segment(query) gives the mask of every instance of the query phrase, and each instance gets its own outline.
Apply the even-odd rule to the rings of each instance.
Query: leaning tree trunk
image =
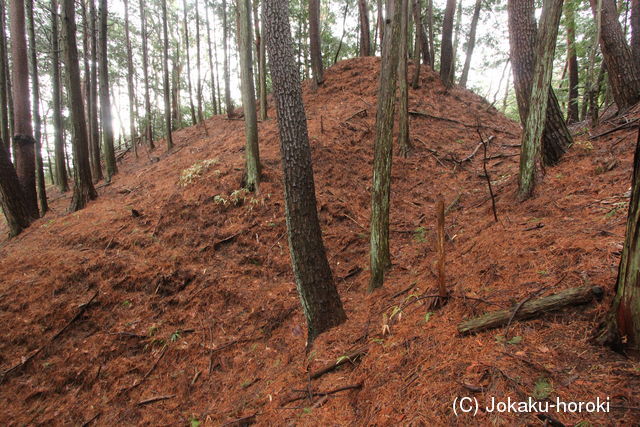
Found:
[[[310,48],[311,64],[313,75],[313,87],[316,88],[324,82],[320,34],[320,0],[309,0],[309,38]]]
[[[508,0],[509,38],[515,90],[521,122],[525,125],[529,110],[534,68],[536,61],[536,54],[535,49],[537,37],[537,26],[535,16],[534,0]],[[572,143],[572,136],[566,125],[563,113],[551,87],[549,85],[546,118],[542,141],[542,156],[544,164],[548,166],[556,164]]]
[[[250,191],[258,192],[260,181],[260,163],[258,139],[257,117],[255,95],[254,80],[252,68],[252,53],[251,0],[238,0],[237,9],[239,26],[238,30],[240,61],[241,86],[244,115],[246,143],[245,148],[245,178],[244,187]]]
[[[90,12],[91,53],[91,77],[90,98],[92,105],[90,109],[91,114],[90,119],[90,132],[89,137],[91,162],[92,168],[92,176],[96,183],[103,178],[101,162],[101,153],[100,130],[98,115],[99,92],[98,87],[98,45],[97,24],[98,18],[95,5],[95,0],[89,0]]]
[[[11,141],[9,129],[8,93],[8,85],[9,73],[6,72],[7,68],[6,60],[7,58],[7,47],[5,27],[5,10],[4,1],[0,1],[0,137],[1,139],[0,146],[4,146],[9,152],[11,148]]]
[[[155,149],[153,138],[153,124],[150,97],[150,90],[148,66],[147,28],[146,21],[146,7],[145,0],[140,0],[141,40],[142,38],[142,61],[145,92],[145,117],[144,121],[145,127],[145,136],[151,150]]]
[[[37,46],[35,32],[35,26],[33,8],[33,0],[27,0],[27,11],[29,19],[29,26],[28,30],[29,34],[32,93],[34,134],[36,157],[36,174],[37,194],[40,206],[40,213],[43,217],[48,210],[48,205],[45,184],[45,180],[41,141],[42,135],[42,121],[40,111],[40,97],[39,92],[40,88],[37,55]]]
[[[453,47],[452,42],[454,17],[456,6],[456,0],[447,0],[443,24],[441,47],[440,76],[446,87],[451,87],[453,83],[452,79],[453,57]]]
[[[640,352],[640,132],[639,132],[635,151],[631,198],[629,205],[625,242],[621,260],[619,266],[615,297],[612,306],[601,327],[596,340],[602,344],[608,345],[619,351],[624,350],[631,351],[636,357]]]
[[[600,46],[607,69],[614,100],[620,110],[626,110],[640,100],[640,70],[634,61],[618,18],[615,0],[602,0],[600,41]],[[594,16],[598,15],[598,0],[590,0]]]
[[[97,196],[92,180],[89,156],[89,143],[80,83],[80,73],[76,40],[75,5],[75,0],[63,0],[62,28],[64,39],[64,47],[66,84],[70,114],[73,130],[73,152],[76,169],[75,174],[75,185],[71,204],[69,210],[73,212],[83,209],[90,200],[94,200]]]
[[[567,60],[569,79],[569,89],[568,108],[567,123],[574,123],[579,121],[579,107],[578,103],[579,91],[579,74],[577,56],[575,42],[575,5],[573,1],[567,1],[565,4],[565,14],[567,37]]]
[[[408,72],[407,68],[408,62],[408,26],[409,0],[399,0],[398,4],[401,8],[400,41],[398,48],[399,53],[398,72],[399,102],[399,126],[398,143],[400,156],[407,158],[410,154],[412,148],[410,143],[408,109]]]
[[[14,116],[14,126],[13,139],[15,147],[15,161],[17,174],[22,188],[27,208],[31,216],[35,218],[39,216],[36,188],[35,140],[33,136],[32,120],[29,95],[29,77],[25,23],[25,9],[24,0],[11,0],[10,5],[10,22],[13,82]]]
[[[30,225],[31,217],[26,205],[21,187],[15,170],[9,156],[9,151],[4,147],[0,147],[0,206],[9,227],[9,236],[13,237],[19,234]]]
[[[227,0],[222,0],[222,15],[223,23],[222,21],[223,33],[223,56],[224,54],[223,63],[224,83],[226,115],[231,119],[234,115],[234,110],[233,103],[231,98],[230,85],[229,56],[228,51],[228,33],[227,10]]]
[[[541,163],[540,148],[542,136],[544,131],[546,112],[548,104],[548,89],[551,83],[556,42],[562,9],[563,0],[545,0],[541,19],[540,32],[536,47],[536,63],[534,69],[530,105],[523,132],[520,162],[518,199],[522,201],[531,197],[535,187],[535,180],[537,165]]]
[[[169,46],[168,31],[167,0],[162,0],[161,5],[162,9],[163,33],[163,72],[164,94],[165,126],[165,137],[167,145],[167,150],[171,150],[173,148],[172,129],[171,104],[171,92],[169,76],[168,53]]]
[[[632,55],[634,60],[636,64],[636,67],[640,69],[640,0],[631,0],[631,45]]]
[[[476,40],[477,25],[479,20],[479,16],[482,8],[482,0],[476,0],[474,11],[472,18],[471,25],[467,42],[465,63],[463,67],[462,73],[458,84],[464,88],[467,84],[469,72],[470,70],[471,60],[475,46]]]
[[[330,270],[323,244],[318,216],[306,117],[302,100],[302,93],[299,74],[295,62],[288,13],[288,0],[263,0],[263,10],[266,43],[269,53],[274,96],[276,105],[281,145],[285,193],[285,209],[290,251],[296,284],[308,326],[308,347],[320,333],[344,322],[347,319]]]
[[[402,8],[399,0],[389,0],[390,5],[385,26],[385,34],[382,49],[382,61],[379,82],[374,149],[373,180],[372,189],[370,253],[371,275],[369,286],[369,292],[383,285],[385,271],[391,267],[391,260],[389,244],[389,217],[391,178],[393,129],[395,109],[395,97],[399,59],[399,52],[397,48],[401,37],[401,20]]]
[[[103,139],[103,144],[107,177],[107,181],[110,182],[112,178],[117,172],[117,167],[115,155],[111,105],[107,45],[108,47],[108,17],[107,0],[100,0],[100,9],[99,14],[100,18],[99,33],[99,59],[98,57],[100,80],[100,106],[102,123]]]
[[[367,0],[358,0],[360,36],[359,48],[359,56],[363,57],[371,55],[371,45],[370,30],[368,13]]]

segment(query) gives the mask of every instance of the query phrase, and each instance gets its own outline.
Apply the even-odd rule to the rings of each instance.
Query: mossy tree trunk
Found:
[[[335,286],[324,248],[317,212],[311,154],[308,137],[307,124],[303,103],[299,72],[295,60],[289,20],[288,0],[264,0],[262,6],[266,45],[268,49],[281,146],[281,153],[284,176],[285,209],[290,251],[296,284],[308,326],[308,347],[320,333],[344,322],[347,318]]]
[[[395,98],[399,57],[399,51],[396,47],[400,44],[401,30],[402,0],[389,0],[388,12],[382,49],[383,55],[379,80],[378,98],[374,148],[374,155],[370,233],[370,250],[371,276],[369,286],[370,292],[383,285],[385,271],[391,267],[391,260],[389,244],[389,219],[392,155],[392,146],[395,109]]]
[[[540,32],[536,47],[536,61],[534,69],[530,105],[523,133],[520,160],[518,199],[522,201],[531,197],[534,192],[537,167],[541,160],[541,141],[543,134],[548,103],[548,96],[552,75],[553,61],[559,24],[562,11],[563,0],[545,0],[541,20]]]

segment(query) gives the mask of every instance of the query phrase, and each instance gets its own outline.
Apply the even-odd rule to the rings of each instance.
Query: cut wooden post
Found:
[[[464,335],[478,332],[483,330],[495,328],[505,325],[511,320],[521,320],[535,318],[547,313],[559,310],[565,307],[583,304],[590,302],[595,298],[600,299],[604,293],[602,287],[592,286],[583,286],[585,287],[571,288],[552,295],[530,300],[521,305],[517,305],[509,309],[491,312],[485,314],[479,317],[461,322],[458,326],[459,333]]]

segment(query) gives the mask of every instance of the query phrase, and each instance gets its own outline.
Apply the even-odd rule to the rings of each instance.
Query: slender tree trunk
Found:
[[[133,56],[130,38],[129,23],[129,9],[128,0],[124,0],[125,14],[125,42],[127,54],[127,68],[128,72],[127,79],[129,106],[130,138],[136,158],[138,156],[136,138],[137,136],[135,118],[135,112],[134,108],[135,100],[134,85],[133,81],[135,73],[133,63]]]
[[[10,160],[9,152],[4,146],[0,148],[0,206],[9,227],[9,237],[15,237],[31,224],[31,216],[27,208],[18,178],[14,167]]]
[[[413,0],[413,19],[416,30],[416,45],[414,53],[414,74],[412,80],[412,89],[418,89],[419,85],[420,77],[420,64],[421,52],[424,42],[423,38],[424,34],[421,17],[421,0]],[[428,49],[427,52],[428,55]]]
[[[195,1],[195,14],[196,36],[196,57],[197,79],[196,91],[197,101],[198,118],[198,122],[202,122],[204,120],[203,109],[203,94],[201,72],[201,65],[200,42],[200,21],[198,1]]]
[[[4,147],[7,151],[11,151],[11,139],[9,129],[8,93],[8,84],[9,74],[6,72],[7,68],[7,47],[5,25],[5,8],[4,1],[0,1],[0,137],[1,139],[0,146]]]
[[[263,24],[259,18],[258,7],[258,1],[254,0],[253,4],[254,12],[254,23],[256,34],[255,38],[256,40],[256,53],[258,57],[258,78],[259,112],[259,116],[260,120],[267,120],[268,117],[267,112],[267,98],[266,75],[266,53],[265,44],[261,36],[264,32],[261,28]]]
[[[64,146],[64,142],[62,134],[62,119],[60,66],[59,49],[58,14],[58,0],[51,0],[51,26],[52,30],[51,59],[52,85],[52,92],[54,143],[56,178],[58,189],[62,192],[68,191],[68,187],[67,170],[65,161]]]
[[[453,27],[453,23],[456,6],[456,0],[447,0],[444,18],[442,34],[441,49],[440,76],[446,87],[451,87],[453,83],[451,78],[453,65],[453,47],[452,43]]]
[[[435,64],[435,57],[436,55],[434,41],[434,33],[433,10],[433,0],[428,0],[427,15],[427,20],[429,37],[430,53],[431,53],[430,58],[430,65],[433,71]]]
[[[246,161],[244,186],[250,191],[259,192],[260,176],[260,166],[258,140],[257,118],[255,96],[254,80],[252,66],[253,62],[252,57],[252,35],[251,16],[252,12],[251,5],[251,0],[238,0],[237,8],[239,26],[238,31],[240,54],[241,85],[245,127],[246,141],[245,151]]]
[[[218,114],[216,90],[215,85],[215,76],[217,72],[214,66],[213,57],[212,43],[211,32],[211,27],[209,13],[210,8],[208,4],[205,4],[205,15],[207,38],[209,67],[211,72],[210,83],[211,97],[212,109],[213,116]]]
[[[596,340],[602,344],[611,346],[617,351],[626,351],[637,357],[640,352],[640,227],[640,134],[639,132],[635,153],[631,197],[629,205],[625,242],[621,260],[619,266],[616,288],[616,294],[611,308],[602,325]]]
[[[225,104],[227,116],[231,119],[234,115],[234,106],[231,98],[230,85],[229,55],[228,52],[228,34],[227,11],[227,0],[222,0],[223,36],[223,56],[224,54],[223,63],[224,82],[225,98]]]
[[[153,138],[153,122],[150,98],[150,91],[148,65],[147,29],[146,20],[146,5],[145,0],[140,0],[141,37],[142,41],[142,63],[144,79],[145,95],[145,116],[144,120],[145,130],[145,136],[151,150],[155,149]]]
[[[460,35],[460,31],[462,16],[462,0],[459,0],[456,11],[456,15],[455,26],[452,58],[451,73],[451,84],[455,83],[455,74],[457,63],[457,55],[459,44]]]
[[[92,104],[91,108],[90,127],[90,151],[92,170],[92,176],[96,182],[103,178],[101,159],[100,125],[98,119],[99,112],[98,108],[99,98],[98,83],[98,41],[97,26],[98,18],[95,5],[95,0],[89,0],[90,12],[91,51],[91,77],[90,100]]]
[[[182,127],[182,119],[180,99],[180,89],[181,83],[182,65],[180,57],[180,53],[181,49],[179,40],[174,40],[174,44],[172,62],[171,85],[172,124],[172,131],[175,131]],[[191,110],[193,114],[196,110]],[[189,105],[193,106],[192,101]],[[195,116],[192,115],[192,121]],[[196,123],[193,121],[192,125]]]
[[[514,83],[521,121],[525,126],[528,117],[533,80],[533,74],[536,61],[536,53],[535,48],[538,35],[535,13],[534,0],[509,0],[508,5],[510,44]],[[572,137],[566,125],[563,112],[551,87],[549,87],[549,99],[547,103],[546,119],[542,142],[542,155],[544,164],[548,166],[556,164],[572,143]]]
[[[636,64],[636,68],[640,69],[640,0],[631,0],[631,47],[632,55]]]
[[[381,0],[377,0],[377,27],[378,35],[379,39],[380,51],[382,51],[383,40],[384,34],[384,28],[383,5],[383,1]]]
[[[309,0],[309,30],[310,48],[311,64],[313,75],[313,87],[315,88],[323,83],[324,79],[323,74],[323,67],[320,36],[320,0]]]
[[[167,152],[173,148],[172,129],[171,106],[171,91],[169,75],[168,54],[169,47],[168,30],[167,0],[162,0],[161,4],[162,8],[163,42],[163,70],[164,92],[165,125],[165,137],[167,145]]]
[[[33,218],[39,217],[36,187],[35,140],[33,136],[32,120],[29,95],[29,77],[27,47],[25,29],[25,9],[24,0],[11,0],[10,5],[10,22],[12,57],[13,85],[14,113],[14,132],[13,137],[16,153],[15,161],[17,174],[21,185],[28,211]]]
[[[371,55],[371,43],[369,21],[368,13],[367,0],[358,0],[359,18],[360,36],[360,40],[359,47],[360,45],[359,55],[362,57]],[[319,0],[312,0],[317,1]]]
[[[42,136],[42,127],[40,109],[39,80],[37,53],[37,46],[35,32],[35,28],[33,6],[34,8],[33,0],[27,0],[26,4],[26,8],[28,15],[29,26],[28,30],[29,36],[32,92],[33,114],[33,119],[35,146],[36,175],[37,193],[40,206],[40,215],[43,216],[48,210],[48,205],[46,192],[41,140]]]
[[[389,245],[389,218],[392,154],[392,144],[395,109],[395,97],[398,65],[400,60],[398,47],[401,37],[401,17],[402,13],[401,0],[389,0],[388,14],[382,51],[383,55],[379,83],[375,136],[372,194],[370,251],[371,275],[369,287],[370,292],[383,285],[385,271],[391,267],[391,259]]]
[[[324,248],[318,217],[310,149],[300,81],[295,62],[288,13],[288,2],[284,0],[263,0],[263,11],[266,44],[269,51],[271,73],[280,135],[285,194],[285,209],[290,251],[296,284],[308,326],[308,348],[316,337],[325,331],[342,323],[347,319],[335,286]]]
[[[114,144],[114,138],[111,107],[108,62],[108,53],[107,49],[108,43],[108,17],[107,0],[100,0],[100,7],[99,14],[100,18],[99,33],[99,59],[98,57],[100,80],[100,106],[103,136],[103,145],[107,175],[106,179],[109,183],[112,178],[117,172]]]
[[[189,102],[192,121],[192,125],[197,123],[196,111],[193,100],[192,91],[191,71],[190,58],[190,53],[189,32],[188,27],[189,23],[188,16],[187,0],[183,0],[183,23],[185,54],[186,58],[187,70],[187,85],[189,96]]]
[[[476,40],[477,25],[479,20],[480,13],[482,8],[482,0],[476,0],[474,11],[472,18],[469,34],[467,42],[465,63],[462,72],[459,82],[459,85],[465,88],[467,84],[469,72],[470,70],[471,60],[475,46]]]
[[[94,200],[97,196],[92,180],[89,157],[89,143],[80,83],[80,73],[76,39],[75,6],[74,0],[63,0],[62,28],[64,38],[65,72],[69,107],[73,131],[73,151],[75,163],[75,183],[72,201],[69,210],[73,212],[83,209],[90,200]],[[103,4],[103,13],[106,13],[106,9]]]
[[[89,139],[89,155],[92,172],[92,177],[96,178],[93,171],[101,166],[95,163],[95,157],[93,152],[94,148],[93,144],[91,142],[91,122],[94,112],[92,111],[94,103],[92,99],[93,92],[92,94],[91,65],[90,67],[91,59],[90,38],[91,40],[90,29],[89,16],[87,12],[87,6],[86,1],[82,1],[81,4],[82,31],[83,51],[84,80],[82,88],[83,90],[83,97],[86,101],[85,107],[86,121]]]
[[[518,198],[521,201],[532,197],[535,185],[535,177],[537,165],[541,162],[540,149],[542,136],[544,131],[548,101],[548,89],[551,82],[556,42],[562,9],[563,0],[545,0],[541,19],[540,32],[536,47],[536,63],[534,69],[530,104],[522,138],[522,146],[521,150]]]
[[[575,42],[575,5],[573,1],[567,1],[565,4],[565,13],[567,36],[567,56],[569,80],[569,87],[568,110],[567,123],[573,123],[579,121],[579,107],[578,103],[579,93],[579,73]]]
[[[631,51],[628,45],[618,18],[618,14],[614,0],[602,0],[600,46],[607,69],[610,83],[614,99],[620,110],[626,110],[640,100],[640,71],[633,59]],[[599,0],[590,0],[594,15],[597,17]]]
[[[400,41],[398,49],[399,53],[398,72],[399,100],[399,130],[398,139],[399,153],[402,157],[406,158],[410,155],[412,147],[410,141],[408,111],[408,72],[407,68],[408,60],[408,44],[409,0],[398,0],[398,4],[401,8]]]

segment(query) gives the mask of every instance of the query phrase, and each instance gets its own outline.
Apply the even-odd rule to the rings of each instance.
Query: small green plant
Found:
[[[181,337],[180,330],[176,330],[175,332],[171,334],[170,339],[171,342],[175,342],[179,340]]]
[[[547,378],[540,377],[536,382],[532,395],[536,400],[542,400],[548,398],[553,391],[553,387]]]
[[[243,388],[247,388],[254,382],[250,380],[247,380],[243,382],[242,381],[241,386]]]
[[[425,323],[429,322],[430,319],[434,313],[432,312],[428,312],[425,314],[424,321]]]
[[[122,304],[123,307],[128,308],[132,306],[132,304],[129,300],[125,300]]]
[[[158,330],[158,326],[157,325],[153,325],[149,327],[147,334],[150,338],[151,337],[155,336]]]
[[[427,241],[426,236],[426,228],[421,226],[421,227],[416,228],[414,231],[414,240],[415,240],[420,243],[424,243]]]
[[[199,178],[212,166],[218,163],[218,159],[207,159],[196,163],[181,172],[179,182],[180,185],[184,187],[193,182]],[[220,171],[216,171],[218,176]]]
[[[202,424],[201,423],[197,418],[198,417],[192,416],[189,421],[191,427],[198,427]]]

